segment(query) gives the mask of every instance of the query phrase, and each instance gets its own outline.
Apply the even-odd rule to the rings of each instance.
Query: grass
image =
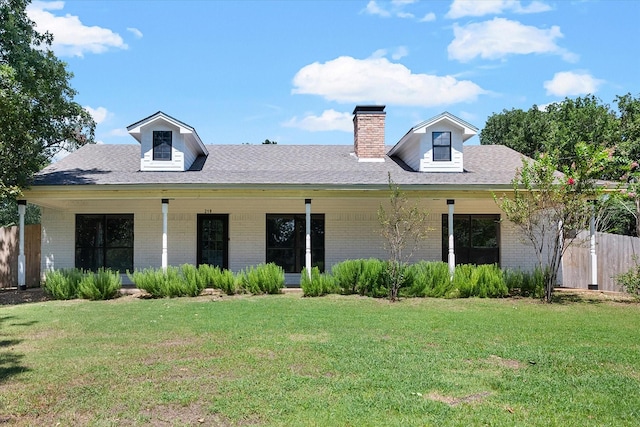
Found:
[[[413,426],[510,425],[612,426],[637,425],[640,413],[640,304],[566,299],[550,306],[530,299],[472,300],[406,299],[396,303],[355,296],[312,298],[288,294],[275,296],[208,297],[149,300],[128,297],[110,301],[52,301],[1,308],[0,312],[0,421],[13,425],[118,425]]]

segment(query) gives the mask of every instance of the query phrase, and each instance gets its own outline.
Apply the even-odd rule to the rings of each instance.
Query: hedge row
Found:
[[[542,295],[544,284],[544,275],[539,269],[532,272],[509,269],[502,270],[497,265],[457,265],[452,280],[450,276],[448,264],[443,262],[432,262],[422,261],[415,264],[408,264],[401,267],[402,284],[399,295],[406,297],[431,297],[448,298],[487,297],[492,298],[519,295],[537,297]],[[373,297],[389,297],[390,276],[388,262],[376,259],[360,259],[358,260],[347,260],[334,265],[329,273],[320,273],[317,268],[313,268],[310,276],[305,269],[301,275],[301,287],[305,296],[320,296],[333,293],[348,294],[357,294]]]
[[[194,266],[187,263],[179,267],[169,266],[166,270],[149,268],[126,274],[138,289],[142,289],[155,298],[189,296],[197,296],[206,288],[219,289],[229,295],[240,293],[263,294],[273,294],[280,293],[285,284],[285,277],[283,269],[275,264],[270,263],[250,267],[235,274],[230,271],[207,265]],[[76,298],[97,299],[109,299],[117,296],[122,284],[119,273],[102,269],[96,273],[75,269],[65,269],[48,272],[45,277],[44,288],[54,299],[72,299]]]

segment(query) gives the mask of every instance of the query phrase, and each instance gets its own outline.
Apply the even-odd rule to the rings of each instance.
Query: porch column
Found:
[[[162,199],[162,258],[161,265],[164,272],[166,272],[168,265],[168,240],[167,236],[168,230],[168,211],[169,199]]]
[[[591,279],[588,285],[588,289],[594,290],[598,290],[598,269],[597,264],[596,241],[595,214],[595,208],[596,207],[592,206],[589,226],[590,230],[590,275]]]
[[[306,218],[305,225],[306,223],[305,240],[305,266],[309,280],[311,277],[311,264],[312,266],[311,257],[311,199],[305,199]]]
[[[19,244],[18,267],[18,286],[20,290],[26,290],[26,282],[25,263],[26,263],[24,243],[24,227],[26,207],[27,200],[18,200],[19,226]]]
[[[448,211],[448,262],[450,277],[452,280],[454,275],[455,267],[455,263],[454,240],[454,230],[453,232],[454,224],[453,220],[454,216],[454,205],[455,201],[452,199],[447,199]]]

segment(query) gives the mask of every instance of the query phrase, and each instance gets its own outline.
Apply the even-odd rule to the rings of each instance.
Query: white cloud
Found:
[[[577,56],[556,44],[556,40],[563,37],[559,27],[555,25],[548,29],[542,29],[503,18],[494,18],[493,20],[470,24],[465,26],[454,25],[454,39],[448,46],[449,58],[464,62],[471,60],[478,56],[484,59],[499,59],[511,54],[518,54],[547,53],[561,55],[565,61],[573,62],[577,60]]]
[[[552,9],[548,4],[540,1],[533,1],[524,7],[519,0],[485,0],[481,1],[459,0],[454,0],[448,12],[445,16],[451,19],[456,19],[468,16],[478,17],[490,14],[498,15],[507,12],[522,14],[538,13],[548,11]]]
[[[440,76],[424,74],[415,74],[403,65],[389,62],[386,58],[374,57],[362,60],[347,56],[343,56],[324,63],[312,63],[299,70],[294,77],[292,93],[317,95],[331,101],[350,103],[372,102],[397,105],[429,107],[474,101],[477,96],[486,92],[476,84],[467,80],[458,80],[452,76]]]
[[[353,132],[353,118],[351,113],[345,112],[340,112],[330,109],[331,110],[326,110],[319,116],[309,114],[302,118],[294,117],[282,124],[284,126],[298,128],[313,132],[320,131],[336,131]]]
[[[386,18],[391,17],[395,17],[405,19],[414,19],[416,18],[415,14],[405,10],[405,7],[418,2],[415,0],[392,0],[389,4],[388,2],[383,5],[375,0],[370,0],[362,11],[362,13],[378,16]]]
[[[370,0],[364,10],[364,12],[373,15],[375,15],[383,17],[390,17],[391,15],[392,14],[388,11],[382,8],[377,4],[375,0]]]
[[[407,12],[397,12],[396,15],[397,17],[405,19],[411,19],[415,18],[415,15],[411,13]]]
[[[128,136],[130,135],[127,130],[128,129],[122,128],[117,128],[110,130],[107,134],[108,136],[123,137]]]
[[[142,38],[143,36],[143,34],[139,29],[131,27],[128,27],[127,30],[128,31],[132,33],[136,38]]]
[[[586,72],[579,71],[577,72],[570,71],[566,72],[557,72],[552,79],[544,82],[544,87],[546,90],[547,95],[560,96],[575,96],[579,95],[592,94],[596,92],[598,88],[604,81],[593,77],[593,76]]]
[[[398,60],[402,58],[407,56],[409,53],[408,48],[405,46],[398,46],[394,52],[392,52],[391,56],[393,60]]]
[[[102,53],[111,48],[128,49],[120,35],[109,29],[96,26],[86,26],[80,21],[79,17],[68,14],[64,16],[57,16],[48,11],[58,11],[64,8],[64,1],[47,2],[35,1],[27,7],[27,16],[36,23],[36,29],[43,34],[46,30],[54,36],[52,47],[58,56],[77,56],[81,57],[86,53]]]
[[[429,13],[428,13],[422,18],[421,18],[419,22],[432,22],[436,20],[436,16],[435,13],[431,12]]]
[[[99,124],[105,121],[110,115],[110,114],[107,109],[103,107],[99,107],[95,109],[89,106],[84,106],[84,108],[92,117],[96,123],[97,124]]]

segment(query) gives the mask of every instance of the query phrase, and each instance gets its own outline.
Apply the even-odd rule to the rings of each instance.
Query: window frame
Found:
[[[153,161],[172,161],[172,131],[162,130],[154,130],[152,133],[153,157]]]
[[[135,225],[134,214],[76,214],[74,230],[74,265],[78,268],[92,271],[96,271],[100,268],[112,269],[123,273],[128,270],[133,271],[134,263]],[[118,220],[130,222],[130,227],[124,240],[129,240],[129,244],[122,244],[122,239],[118,240],[109,233],[113,222]],[[109,258],[114,256],[114,252],[124,252],[127,261],[117,269],[114,263],[118,258]],[[92,219],[95,225],[101,230],[93,229],[80,230],[81,225],[87,225]],[[83,242],[82,238],[88,236],[95,238],[90,242]]]
[[[500,214],[454,214],[454,250],[456,257],[456,264],[464,264],[469,263],[478,265],[483,264],[495,264],[500,265],[501,259],[501,229],[500,224],[501,218]],[[478,234],[474,232],[474,220],[492,220],[495,224],[495,246],[484,246],[478,245],[474,241]],[[447,263],[448,253],[448,214],[442,214],[442,260]],[[466,244],[461,244],[461,238],[460,233],[455,232],[456,226],[463,221],[468,222],[468,228],[463,237],[466,237]],[[476,262],[483,258],[491,258],[492,262]]]
[[[305,266],[306,246],[306,214],[276,214],[268,213],[265,217],[265,263],[273,262],[281,266],[286,273],[300,273]],[[312,226],[311,229],[311,242],[312,266],[318,267],[321,272],[324,272],[325,266],[325,241],[326,225],[325,214],[317,213],[311,215]],[[276,219],[293,220],[292,241],[292,246],[288,246],[284,245],[280,246],[270,245],[270,238],[271,234],[270,221]],[[282,258],[273,256],[274,252],[285,252],[290,251],[290,256],[293,258],[289,265],[281,265],[277,261]],[[315,221],[316,227],[313,226]]]
[[[452,159],[452,131],[432,131],[432,158],[434,162],[450,162]],[[435,153],[443,151],[442,148],[446,148],[448,151],[446,158],[439,158],[440,156]],[[439,138],[443,135],[449,135],[448,144],[440,143]]]

